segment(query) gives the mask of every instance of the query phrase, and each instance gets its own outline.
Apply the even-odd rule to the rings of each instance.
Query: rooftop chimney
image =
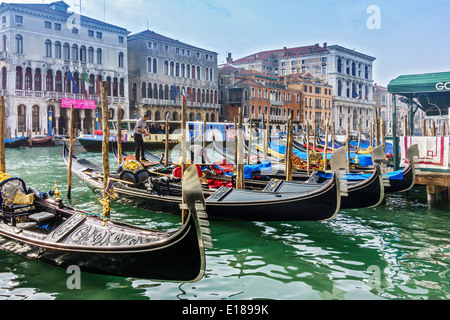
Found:
[[[232,64],[233,63],[232,54],[230,53],[228,53],[228,55],[226,59],[226,61],[228,64]]]
[[[324,48],[327,49],[327,42],[324,42],[323,45]]]

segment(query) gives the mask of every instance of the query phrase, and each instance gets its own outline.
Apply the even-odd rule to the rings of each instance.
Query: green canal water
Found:
[[[0,250],[0,299],[89,300],[248,300],[259,299],[290,300],[400,300],[445,300],[450,298],[450,212],[448,203],[432,209],[427,206],[425,189],[415,188],[407,194],[388,195],[385,203],[376,208],[340,211],[336,218],[327,222],[211,222],[214,249],[207,250],[207,268],[205,277],[196,283],[159,282],[145,279],[123,278],[85,273],[81,273],[81,289],[68,289],[67,281],[70,276],[66,270],[34,261]],[[22,177],[29,186],[45,191],[51,190],[55,180],[64,196],[67,189],[67,168],[62,159],[62,147],[38,149],[9,149],[6,154],[8,175]],[[181,222],[179,216],[143,210],[115,203],[111,206],[113,219],[144,227],[171,230],[178,228]],[[90,212],[101,212],[101,206],[95,194],[74,175],[71,202],[65,199],[65,203]],[[83,157],[100,164],[101,153],[84,153]]]

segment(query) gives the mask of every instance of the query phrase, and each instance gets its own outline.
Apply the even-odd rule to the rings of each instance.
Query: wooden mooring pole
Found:
[[[110,176],[109,153],[109,135],[108,112],[108,107],[107,92],[108,82],[105,81],[101,83],[102,111],[103,141],[102,148],[103,170],[103,214],[105,218],[110,218],[111,214],[110,203],[110,197],[107,191]]]
[[[69,153],[68,174],[68,184],[67,197],[70,201],[71,197],[72,181],[72,164],[73,152],[74,146],[73,148],[74,130],[74,105],[72,105],[71,108],[70,123],[69,128],[70,128],[69,149]]]
[[[5,103],[4,96],[0,96],[0,172],[2,173],[6,173],[6,162],[5,143],[5,128],[6,124],[5,115]]]

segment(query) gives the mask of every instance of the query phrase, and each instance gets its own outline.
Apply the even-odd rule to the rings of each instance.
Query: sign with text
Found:
[[[87,100],[67,99],[62,99],[61,102],[61,107],[64,108],[69,108],[69,110],[73,104],[74,108],[75,109],[82,109],[95,110],[96,106],[96,101],[94,100]]]

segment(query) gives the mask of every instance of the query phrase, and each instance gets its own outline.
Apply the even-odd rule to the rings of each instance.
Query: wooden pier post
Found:
[[[333,120],[332,127],[332,152],[336,151],[335,150],[335,123]]]
[[[238,122],[236,115],[234,118],[234,163],[236,167],[236,170],[238,170],[238,133],[238,127],[237,120]]]
[[[268,156],[268,148],[270,136],[270,111],[267,116],[266,122],[265,133],[263,144],[264,160],[266,160]]]
[[[181,143],[181,153],[182,153],[181,157],[182,161],[181,165],[182,171],[182,178],[184,175],[184,173],[187,167],[187,138],[189,131],[188,133],[187,122],[187,104],[185,100],[186,99],[181,99],[182,101],[181,125],[182,136]],[[182,190],[182,210],[181,208],[182,216],[182,224],[184,224],[186,220],[188,212],[185,208],[186,201],[184,197],[184,193]]]
[[[250,153],[252,142],[252,131],[253,121],[251,112],[250,111],[249,118],[249,122],[248,139],[248,146],[247,161],[247,165],[250,165],[251,161],[251,151]]]
[[[309,140],[309,136],[310,128],[308,120],[306,122],[306,143],[307,161],[307,173],[309,176],[310,172],[310,163],[311,165],[310,156],[310,150],[309,145],[310,147]]]
[[[108,107],[107,92],[108,82],[104,81],[101,84],[101,96],[102,110],[103,142],[102,147],[103,169],[103,210],[103,214],[105,218],[110,218],[111,214],[110,203],[110,197],[107,191],[110,176],[109,153],[109,135],[108,112]]]
[[[326,123],[325,136],[325,141],[324,156],[324,160],[323,170],[327,170],[328,166],[327,158],[328,154],[328,144],[329,138],[328,140],[329,132],[329,123],[330,119],[328,118]]]
[[[347,162],[347,172],[350,172],[350,119],[349,117],[347,124],[347,131],[346,144]]]
[[[164,159],[164,163],[165,167],[168,167],[169,163],[169,125],[169,114],[167,114],[166,117],[166,125],[165,141],[165,148]]]
[[[292,176],[293,146],[293,110],[290,110],[288,118],[287,129],[287,135],[285,161],[286,181],[292,181]]]
[[[206,114],[204,114],[203,117],[203,122],[202,139],[202,146],[205,153],[206,151],[207,144],[206,129],[207,123],[206,118]]]
[[[242,108],[239,108],[238,124],[237,137],[237,141],[235,141],[235,146],[237,143],[237,173],[236,188],[239,189],[245,189],[244,170],[244,138],[243,121],[243,117]]]
[[[118,163],[119,167],[121,165],[123,160],[122,157],[123,152],[122,151],[122,126],[121,122],[122,118],[121,105],[120,102],[117,107],[117,119],[118,135],[117,139],[118,151]]]
[[[5,136],[5,128],[6,124],[5,113],[5,103],[4,96],[0,96],[0,172],[2,173],[6,173],[6,167]]]
[[[69,149],[69,153],[68,174],[68,184],[67,197],[70,201],[71,197],[72,179],[72,167],[73,149],[74,129],[74,105],[71,105],[71,112],[69,128],[70,128]]]

